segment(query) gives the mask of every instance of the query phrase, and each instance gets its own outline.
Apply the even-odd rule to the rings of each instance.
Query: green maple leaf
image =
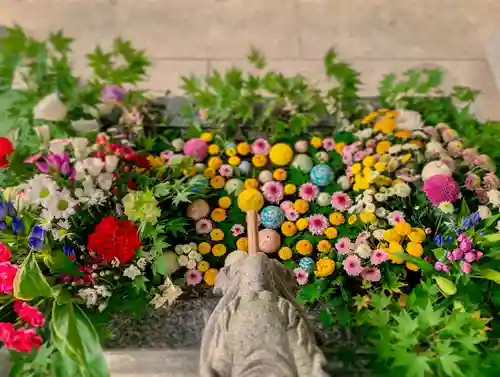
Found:
[[[414,332],[418,327],[418,319],[413,319],[408,312],[404,311],[394,317],[398,323],[396,336],[401,339],[403,339],[407,336],[414,336]]]
[[[420,323],[424,326],[431,327],[437,326],[442,320],[441,316],[443,311],[442,309],[434,310],[434,309],[431,303],[429,302],[425,308],[426,309],[418,308],[419,315],[419,319]]]
[[[432,371],[429,362],[432,360],[427,356],[424,355],[403,351],[397,353],[394,363],[394,366],[402,367],[406,369],[406,374],[403,374],[407,377],[426,377],[426,373],[431,373]]]
[[[457,364],[458,360],[459,361],[463,359],[461,357],[450,354],[442,354],[439,356],[439,360],[443,370],[448,376],[463,376],[463,374]]]

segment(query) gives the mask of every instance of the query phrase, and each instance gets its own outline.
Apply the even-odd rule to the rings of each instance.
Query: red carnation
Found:
[[[0,137],[0,168],[5,168],[9,166],[8,160],[7,157],[11,155],[14,151],[14,147],[10,139],[4,137]]]
[[[109,216],[102,219],[88,239],[88,249],[96,254],[105,262],[110,263],[116,258],[122,265],[133,258],[135,250],[141,246],[138,231],[135,225],[129,220],[119,220]]]

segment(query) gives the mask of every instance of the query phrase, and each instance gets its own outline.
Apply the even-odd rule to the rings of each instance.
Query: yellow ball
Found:
[[[238,207],[244,212],[254,211],[258,211],[263,208],[264,203],[264,199],[260,191],[256,189],[251,188],[247,188],[241,192],[238,198]]]
[[[287,144],[282,143],[278,143],[271,148],[269,156],[272,163],[279,166],[283,166],[288,165],[292,161],[293,155],[293,151],[291,147]]]

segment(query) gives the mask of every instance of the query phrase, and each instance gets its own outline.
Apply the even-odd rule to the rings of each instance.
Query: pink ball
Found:
[[[281,241],[280,235],[275,231],[271,229],[264,229],[259,231],[259,248],[261,252],[268,254],[276,252],[279,248]]]
[[[425,181],[423,189],[428,199],[436,206],[443,202],[449,202],[453,203],[459,199],[460,193],[460,188],[457,182],[451,177],[447,175],[442,174],[438,174],[431,177]]]
[[[306,153],[308,150],[308,142],[304,140],[300,140],[295,143],[295,150],[300,153]]]
[[[185,143],[183,151],[184,151],[184,155],[188,156],[192,156],[197,162],[201,162],[207,157],[208,153],[208,146],[206,142],[198,138],[194,138],[196,139],[191,139]]]

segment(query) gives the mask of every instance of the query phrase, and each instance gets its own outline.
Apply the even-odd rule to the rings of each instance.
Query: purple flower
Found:
[[[113,85],[108,85],[102,89],[100,97],[101,101],[123,101],[125,97],[125,90],[119,86]]]
[[[24,224],[23,220],[19,217],[18,216],[14,216],[12,219],[11,228],[12,226],[12,231],[14,234],[18,234],[21,233],[24,228]]]
[[[462,249],[458,248],[457,248],[452,252],[453,256],[453,259],[456,260],[462,259],[464,255],[464,251]]]
[[[443,270],[443,266],[444,266],[442,262],[438,261],[436,261],[434,266],[436,271],[441,271]]]
[[[460,242],[459,247],[461,251],[466,252],[470,251],[472,248],[472,240],[466,237],[466,238],[461,241]]]
[[[45,234],[45,229],[39,225],[35,225],[31,231],[28,240],[28,246],[32,249],[39,250],[42,248],[44,240]]]
[[[34,162],[39,170],[43,173],[47,173],[55,171],[60,172],[65,175],[69,175],[71,173],[70,162],[69,157],[67,153],[57,154],[50,153],[41,161]]]

